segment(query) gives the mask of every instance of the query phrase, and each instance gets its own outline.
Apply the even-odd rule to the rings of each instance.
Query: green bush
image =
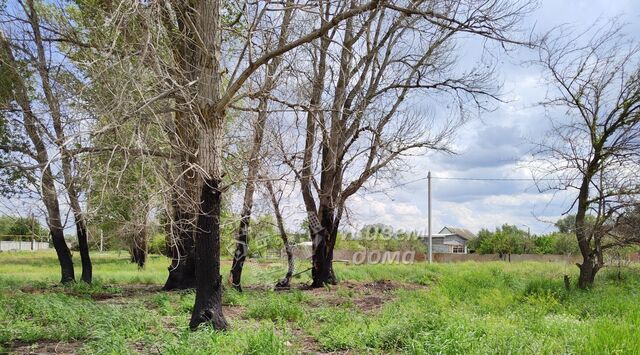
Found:
[[[166,239],[166,235],[161,233],[153,235],[149,243],[149,254],[164,255],[169,256]]]

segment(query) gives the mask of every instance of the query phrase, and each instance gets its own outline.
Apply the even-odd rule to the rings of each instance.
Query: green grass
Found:
[[[93,256],[96,283],[89,285],[80,283],[66,287],[55,285],[59,277],[57,262],[52,252],[24,253],[0,253],[0,353],[24,344],[69,343],[80,353],[141,353],[157,352],[165,354],[210,353],[289,353],[341,351],[382,353],[505,354],[579,354],[640,353],[640,269],[636,266],[624,270],[620,281],[615,270],[602,270],[592,290],[565,290],[561,276],[568,271],[573,281],[577,278],[576,267],[550,263],[482,263],[349,266],[337,263],[336,272],[343,283],[323,290],[275,292],[269,289],[284,273],[284,263],[249,261],[243,276],[245,293],[226,289],[222,301],[231,328],[226,332],[217,332],[205,327],[196,332],[188,331],[188,321],[194,298],[193,292],[162,292],[158,290],[166,279],[168,259],[153,255],[144,271],[128,262],[127,255],[114,253]],[[381,280],[392,280],[393,287],[385,294],[371,285]],[[377,300],[374,307],[364,307],[365,301]],[[228,273],[229,261],[224,261],[222,274]],[[295,283],[308,282],[308,275],[303,275]]]

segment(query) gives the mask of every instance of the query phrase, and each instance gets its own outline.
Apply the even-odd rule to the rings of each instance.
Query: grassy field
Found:
[[[562,276],[567,269],[575,281],[575,266],[547,263],[483,263],[350,266],[339,264],[336,271],[343,282],[338,286],[319,290],[274,292],[269,288],[285,271],[282,263],[250,262],[243,280],[247,285],[244,294],[227,289],[224,295],[225,314],[231,326],[230,331],[219,333],[207,328],[194,332],[188,330],[187,324],[194,297],[193,292],[161,292],[160,287],[166,278],[168,259],[153,255],[144,271],[127,262],[127,254],[94,255],[95,285],[57,286],[58,270],[54,253],[0,253],[0,352],[160,353],[164,354],[219,353],[302,353],[309,352],[376,353],[401,352],[405,353],[486,354],[506,353],[640,354],[640,268],[625,269],[620,282],[614,270],[603,270],[591,291],[564,290]],[[295,280],[296,284],[308,282],[308,275]],[[223,264],[225,276],[229,266],[228,261]]]

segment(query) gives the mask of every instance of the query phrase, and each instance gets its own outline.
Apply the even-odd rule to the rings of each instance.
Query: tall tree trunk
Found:
[[[332,241],[332,236],[335,235],[334,228],[334,211],[330,206],[320,204],[320,221],[322,229],[321,238],[313,244],[314,246],[312,260],[312,287],[323,287],[328,284],[334,284],[335,282],[332,276],[332,245],[336,245]]]
[[[244,194],[243,205],[239,227],[236,239],[236,247],[232,267],[230,273],[231,283],[236,290],[242,291],[241,284],[241,276],[245,259],[248,253],[248,234],[256,182],[260,166],[260,162],[259,158],[263,139],[266,120],[268,115],[267,110],[267,99],[262,97],[258,106],[258,117],[255,123],[247,177]],[[269,72],[266,77],[270,77]]]
[[[592,285],[595,279],[596,274],[600,268],[599,262],[602,258],[599,248],[593,251],[591,243],[594,236],[594,231],[589,229],[586,223],[586,217],[589,206],[589,194],[591,181],[593,177],[599,169],[598,163],[600,156],[597,150],[589,165],[588,165],[579,190],[575,224],[576,236],[578,241],[578,245],[583,258],[583,263],[578,265],[580,272],[578,280],[578,288],[585,289]]]
[[[202,0],[194,4],[195,22],[198,38],[193,41],[199,44],[196,50],[196,66],[200,73],[198,81],[196,113],[199,119],[200,129],[198,140],[198,163],[204,174],[201,188],[199,213],[197,225],[197,236],[195,242],[196,270],[196,293],[195,302],[189,326],[193,331],[201,324],[206,322],[212,325],[214,329],[225,330],[228,326],[222,312],[222,278],[220,274],[220,224],[222,169],[225,110],[216,107],[220,100],[221,77],[220,72],[221,48],[220,1]]]
[[[146,261],[148,253],[148,244],[146,230],[146,226],[142,226],[139,228],[135,228],[134,233],[133,242],[131,246],[131,261],[137,264],[139,268],[144,268]]]
[[[177,180],[174,186],[172,207],[173,211],[173,216],[170,226],[170,235],[169,252],[171,256],[171,265],[169,265],[169,274],[162,290],[183,290],[195,287],[196,277],[194,246],[196,215],[197,206],[195,206],[198,196],[198,174],[193,171],[186,173],[181,172],[197,162],[191,154],[181,157],[181,162],[178,167]],[[188,142],[192,138],[183,133],[183,140]]]
[[[59,262],[61,269],[61,283],[65,284],[75,282],[75,276],[71,253],[64,238],[64,229],[61,222],[61,217],[57,197],[53,175],[48,165],[43,171],[42,186],[43,201],[46,208],[48,217],[47,220],[52,240]]]
[[[170,225],[170,240],[168,249],[172,260],[169,269],[169,274],[164,286],[164,290],[195,288],[195,265],[194,240],[196,233],[195,225],[196,221],[198,196],[200,192],[197,185],[201,184],[199,174],[191,168],[198,163],[195,153],[197,149],[197,132],[194,128],[189,115],[179,110],[187,110],[185,102],[178,101],[178,110],[174,115],[175,127],[175,132],[169,132],[169,136],[175,139],[173,147],[181,147],[174,151],[181,158],[170,178],[170,182],[173,186],[172,206],[173,216]]]
[[[586,289],[592,286],[595,280],[596,274],[600,268],[595,258],[589,255],[585,257],[583,255],[583,263],[578,265],[580,271],[578,281],[578,287],[582,289]]]
[[[61,269],[61,283],[75,282],[74,270],[71,253],[64,239],[64,232],[61,220],[58,197],[55,185],[55,180],[50,165],[47,149],[39,132],[37,119],[31,107],[27,88],[21,78],[16,61],[8,41],[4,37],[0,31],[0,42],[9,62],[9,66],[15,79],[14,85],[17,104],[22,108],[24,128],[35,149],[35,159],[41,167],[42,174],[40,187],[42,196],[42,200],[47,212],[47,221],[53,245],[56,252]]]
[[[243,208],[236,241],[236,248],[230,275],[232,286],[241,292],[241,276],[244,262],[248,253],[248,235],[256,180],[260,164],[259,158],[263,139],[265,126],[268,115],[267,106],[268,102],[267,93],[272,91],[275,81],[274,77],[282,59],[281,57],[276,57],[267,64],[265,72],[265,78],[262,87],[263,95],[260,99],[258,106],[258,116],[254,126],[254,131],[251,150],[249,159],[247,180],[243,202]],[[287,0],[286,8],[284,12],[278,43],[278,47],[284,46],[287,38],[292,12],[294,8],[292,0]]]
[[[324,239],[314,251],[313,280],[312,287],[321,287],[327,284],[337,284],[337,279],[333,270],[333,250],[338,231],[341,209],[337,207],[339,202],[342,185],[341,159],[343,155],[345,123],[342,119],[347,93],[347,85],[349,81],[349,66],[353,53],[352,49],[353,43],[353,19],[349,17],[346,21],[344,32],[344,38],[340,60],[340,69],[333,96],[333,103],[330,117],[330,124],[324,122],[322,126],[325,131],[322,136],[320,189],[319,196],[320,207],[319,212],[320,223],[325,231]]]
[[[175,131],[169,129],[168,136],[172,141],[171,145],[174,153],[180,160],[172,177],[170,183],[174,184],[172,205],[173,213],[173,218],[170,225],[171,230],[169,248],[172,260],[169,269],[169,274],[163,290],[184,289],[195,288],[195,245],[197,214],[201,180],[199,174],[192,168],[198,163],[196,155],[198,149],[197,142],[198,127],[193,120],[192,96],[196,93],[188,91],[185,96],[178,95],[175,100],[175,113],[173,117]],[[199,43],[193,23],[196,17],[195,8],[186,2],[177,2],[174,8],[178,27],[173,27],[171,19],[173,15],[168,12],[164,13],[164,20],[171,35],[172,48],[177,64],[177,69],[170,68],[171,76],[189,91],[190,84],[198,79],[198,71],[196,66],[197,56],[197,47]]]
[[[174,216],[175,221],[171,227],[172,240],[169,245],[172,261],[169,267],[169,275],[162,290],[187,289],[195,287],[195,265],[194,242],[194,232],[192,218],[188,213],[176,206]]]
[[[303,157],[303,163],[300,181],[301,192],[306,209],[313,249],[312,262],[312,272],[313,280],[312,287],[320,287],[324,285],[323,279],[320,275],[325,263],[324,254],[319,250],[325,250],[325,243],[327,231],[318,216],[323,214],[318,212],[311,188],[313,175],[313,156],[315,148],[316,132],[316,122],[321,120],[323,113],[320,108],[324,86],[326,71],[326,61],[328,48],[332,40],[326,35],[321,37],[318,56],[316,75],[314,79],[310,102],[306,120],[306,128],[305,147]]]
[[[265,183],[270,197],[279,231],[287,257],[287,266],[288,264],[287,272],[284,278],[278,281],[276,285],[276,289],[288,289],[290,286],[290,281],[293,275],[295,267],[294,262],[292,248],[285,229],[282,215],[280,210],[279,201],[273,188],[273,185],[270,179],[266,179]]]
[[[241,280],[242,269],[248,253],[248,232],[251,214],[250,208],[245,203],[241,216],[238,231],[236,237],[236,246],[233,258],[232,266],[230,272],[230,278],[229,280],[233,288],[242,293]],[[245,189],[245,201],[246,203],[247,193]]]
[[[33,0],[27,0],[26,2],[29,9],[29,20],[34,36],[34,41],[37,53],[37,68],[40,78],[41,84],[51,116],[59,150],[61,155],[63,178],[64,185],[67,191],[76,226],[78,243],[80,251],[82,268],[82,273],[81,280],[87,283],[91,283],[92,279],[92,264],[90,259],[88,243],[88,235],[81,207],[78,198],[78,193],[76,189],[72,169],[71,157],[68,153],[65,145],[67,141],[62,122],[62,116],[60,102],[53,89],[52,85],[40,28],[40,20]]]
[[[76,223],[76,227],[79,250],[81,256],[81,260],[82,270],[81,279],[83,282],[90,283],[92,282],[92,264],[89,253],[88,237],[86,225],[82,217],[75,217]]]
[[[202,191],[201,213],[198,220],[199,235],[196,239],[195,245],[196,267],[196,294],[195,303],[189,327],[194,331],[201,323],[210,322],[215,329],[222,330],[227,329],[227,323],[222,312],[222,278],[220,274],[220,235],[219,224],[221,196],[219,179],[211,178],[204,181]]]

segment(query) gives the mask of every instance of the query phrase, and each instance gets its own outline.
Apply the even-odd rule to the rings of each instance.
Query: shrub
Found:
[[[161,233],[153,235],[150,241],[149,246],[149,253],[152,254],[162,255],[169,256],[166,239],[166,235]]]

